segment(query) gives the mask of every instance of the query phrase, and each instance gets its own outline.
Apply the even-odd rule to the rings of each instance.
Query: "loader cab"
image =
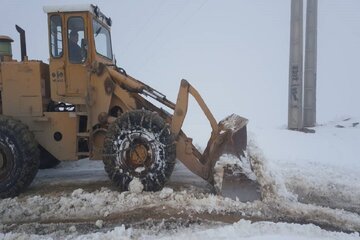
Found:
[[[53,101],[70,102],[74,104],[84,104],[90,78],[90,66],[95,62],[101,62],[107,64],[113,64],[113,56],[111,44],[111,37],[110,33],[111,19],[107,17],[101,12],[97,6],[91,5],[77,5],[73,6],[58,6],[44,7],[44,11],[48,14],[50,64],[49,68],[51,83],[51,94]]]

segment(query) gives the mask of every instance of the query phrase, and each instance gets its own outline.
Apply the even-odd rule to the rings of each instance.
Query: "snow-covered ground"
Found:
[[[359,155],[360,133],[359,118],[348,118],[344,118],[329,122],[320,124],[315,129],[316,133],[311,133],[295,132],[284,129],[255,129],[255,137],[258,144],[264,153],[273,170],[280,174],[288,189],[297,194],[300,201],[308,203],[324,204],[331,207],[348,209],[360,213],[360,179],[359,174],[360,166]]]
[[[17,198],[0,200],[0,239],[164,239],[314,239],[359,239],[360,223],[360,180],[357,173],[360,169],[359,153],[360,133],[359,118],[349,118],[321,124],[314,129],[316,133],[308,133],[289,131],[284,128],[256,127],[249,124],[249,138],[248,157],[252,162],[255,174],[261,186],[262,201],[242,202],[211,194],[206,183],[188,171],[182,164],[178,163],[170,181],[162,191],[153,193],[118,192],[113,188],[104,171],[101,162],[85,160],[69,163],[63,163],[56,169],[40,171],[34,182],[27,192]]]
[[[359,233],[353,233],[349,234],[337,232],[330,232],[310,224],[306,225],[282,223],[262,222],[251,223],[250,221],[244,220],[240,220],[240,221],[230,225],[222,226],[218,226],[206,229],[203,227],[183,228],[158,234],[157,236],[151,235],[150,231],[127,229],[123,225],[107,232],[100,232],[78,236],[74,234],[69,236],[62,236],[61,239],[101,239],[105,240],[112,239],[117,239],[121,240],[126,239],[177,239],[181,240],[186,239],[209,239],[239,239],[262,240],[320,240],[324,239],[349,240],[354,240],[359,239]],[[44,240],[53,239],[49,236],[30,235],[15,233],[11,233],[4,236],[4,239],[15,239]],[[71,228],[75,231],[76,231],[76,228]]]

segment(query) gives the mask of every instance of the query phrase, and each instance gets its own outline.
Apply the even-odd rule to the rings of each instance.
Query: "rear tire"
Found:
[[[39,152],[36,141],[33,134],[28,130],[27,126],[19,121],[9,117],[4,116],[0,116],[0,198],[15,197],[27,187],[28,187],[34,178],[38,170],[39,164]]]
[[[136,110],[122,114],[109,128],[104,143],[104,161],[105,169],[112,181],[123,191],[129,190],[129,184],[134,178],[138,178],[141,182],[145,191],[156,191],[161,190],[169,178],[174,168],[176,154],[175,141],[174,137],[165,121],[156,113],[144,110]]]

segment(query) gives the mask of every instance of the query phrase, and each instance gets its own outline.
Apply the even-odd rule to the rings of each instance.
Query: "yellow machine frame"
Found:
[[[154,89],[130,76],[122,69],[115,66],[113,60],[97,54],[92,23],[94,19],[110,31],[109,20],[97,8],[91,5],[88,10],[56,11],[47,10],[49,26],[49,43],[51,42],[50,23],[52,16],[60,16],[62,24],[62,54],[58,57],[52,56],[50,45],[50,58],[49,65],[40,61],[28,60],[26,54],[21,62],[10,60],[0,62],[0,68],[1,114],[14,117],[29,126],[39,144],[56,158],[60,160],[73,160],[85,157],[93,159],[102,159],[102,147],[108,126],[122,113],[137,109],[145,109],[157,112],[170,126],[171,131],[176,139],[176,157],[186,165],[193,172],[209,182],[213,181],[212,169],[220,154],[225,151],[232,152],[237,154],[246,148],[246,129],[242,136],[242,145],[240,150],[230,146],[233,142],[232,136],[234,132],[230,130],[223,124],[218,124],[198,92],[185,80],[181,81],[179,93],[176,103],[167,100],[165,96]],[[189,94],[193,96],[203,111],[209,121],[212,128],[212,133],[204,154],[200,153],[192,144],[192,139],[187,137],[181,129],[187,110]],[[70,30],[66,24],[71,17],[82,17],[84,21],[84,36],[87,40],[86,44],[87,56],[83,63],[71,63],[69,59],[67,34]],[[49,111],[49,103],[64,103],[63,109],[69,106],[73,107],[73,111]],[[145,97],[151,97],[175,112],[171,114],[149,102]],[[247,122],[245,118],[237,117],[237,129],[244,129]]]

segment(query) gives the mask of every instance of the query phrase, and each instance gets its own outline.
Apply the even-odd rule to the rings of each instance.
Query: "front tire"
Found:
[[[134,178],[138,178],[141,182],[145,191],[157,191],[163,188],[170,176],[174,168],[176,154],[175,141],[174,137],[165,121],[156,113],[144,110],[136,110],[122,114],[109,128],[104,143],[104,161],[105,169],[112,181],[123,191],[129,190],[129,184]]]
[[[0,116],[0,198],[15,197],[27,187],[28,187],[34,178],[38,170],[39,164],[39,153],[36,141],[33,134],[28,130],[27,126],[19,121],[9,117],[4,116]]]

